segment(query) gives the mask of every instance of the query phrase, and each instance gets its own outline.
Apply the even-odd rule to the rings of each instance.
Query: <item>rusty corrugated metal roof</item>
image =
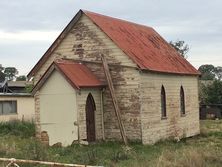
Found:
[[[103,31],[116,43],[116,45],[126,53],[141,69],[146,70],[161,72],[175,73],[180,74],[191,74],[198,75],[200,74],[188,61],[181,57],[177,51],[173,48],[153,29],[149,27],[137,24],[114,18],[87,11],[80,10],[62,32],[54,42],[29,73],[28,76],[29,78],[35,75],[36,72],[38,71],[51,55],[55,49],[59,46],[62,41],[66,36],[82,15],[85,14]]]
[[[85,65],[72,61],[68,60],[58,60],[54,61],[55,66],[59,69],[60,73],[61,71],[65,76],[75,88],[79,89],[83,87],[97,87],[104,86],[104,84],[99,80],[97,78]]]
[[[87,11],[83,11],[93,22],[115,42],[117,46],[125,52],[142,70],[148,70],[152,71],[172,73],[183,74],[190,74],[199,75],[199,72],[185,59],[173,48],[152,28],[142,25],[137,24],[103,15]]]

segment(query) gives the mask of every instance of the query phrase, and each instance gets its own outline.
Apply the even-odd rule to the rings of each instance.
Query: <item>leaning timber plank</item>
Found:
[[[61,163],[53,162],[38,161],[30,160],[16,159],[12,158],[0,158],[0,161],[5,162],[11,163],[13,165],[15,163],[28,164],[37,165],[35,164],[42,165],[58,166],[61,167],[99,167],[97,166],[90,166],[86,165],[70,164]]]
[[[102,61],[105,74],[107,81],[111,96],[114,107],[118,122],[120,130],[121,135],[125,145],[129,144],[128,143],[126,136],[125,130],[121,117],[120,111],[117,100],[115,93],[113,84],[109,69],[106,59],[103,54],[102,56],[101,54],[101,57]]]

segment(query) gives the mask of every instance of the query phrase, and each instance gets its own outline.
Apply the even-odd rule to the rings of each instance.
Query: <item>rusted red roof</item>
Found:
[[[100,81],[85,65],[69,60],[58,59],[60,60],[55,60],[46,71],[44,74],[37,83],[32,90],[32,94],[34,94],[43,86],[45,82],[50,76],[53,71],[56,70],[62,74],[65,78],[73,87],[73,88],[78,89],[90,87],[103,87],[106,85]]]
[[[82,14],[86,14],[101,30],[109,36],[120,49],[124,52],[143,70],[181,74],[190,74],[199,75],[200,73],[185,59],[181,57],[177,51],[168,44],[153,28],[137,24],[103,15],[87,11],[80,10],[62,32],[38,62],[33,68],[28,75],[29,78],[35,75],[35,74],[47,60],[51,56],[52,52],[56,49],[72,28],[82,15]]]
[[[98,27],[102,29],[102,31],[106,33],[119,47],[121,49],[143,70],[148,70],[160,72],[174,73],[183,74],[193,74],[198,75],[199,73],[187,60],[180,56],[178,52],[167,43],[153,28],[137,24],[103,15],[87,11],[83,11]]]
[[[68,80],[69,80],[72,85],[78,89],[82,88],[83,87],[97,87],[104,86],[104,84],[99,80],[97,78],[85,65],[72,61],[68,60],[56,60],[54,62],[59,71],[63,73]]]

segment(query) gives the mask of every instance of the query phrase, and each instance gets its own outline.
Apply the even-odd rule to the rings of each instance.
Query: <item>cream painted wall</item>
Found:
[[[40,90],[40,95],[39,93],[40,101],[40,121],[41,131],[47,131],[49,138],[49,144],[52,145],[58,142],[61,142],[63,146],[70,145],[74,140],[78,140],[78,129],[74,122],[77,122],[77,112],[76,97],[76,93],[75,89],[71,86],[59,72],[54,71],[44,85]]]
[[[34,98],[30,96],[12,96],[8,96],[2,95],[4,96],[0,96],[0,101],[8,101],[14,100],[12,101],[17,101],[17,114],[1,115],[0,116],[0,122],[3,121],[17,120],[21,120],[30,121],[34,120],[35,113],[34,106]]]

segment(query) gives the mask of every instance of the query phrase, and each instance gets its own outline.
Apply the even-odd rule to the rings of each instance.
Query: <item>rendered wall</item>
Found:
[[[72,87],[60,73],[56,71],[54,71],[44,85],[36,95],[36,111],[37,117],[36,121],[37,125],[38,137],[40,137],[41,132],[46,131],[49,137],[49,144],[52,145],[56,143],[61,142],[63,146],[71,145],[73,141],[82,140],[87,140],[86,131],[86,111],[85,109],[86,105],[86,101],[89,93],[91,93],[94,99],[96,107],[95,116],[95,120],[96,140],[102,140],[102,125],[101,100],[101,96],[100,89],[97,88],[76,90]]]
[[[27,96],[22,97],[20,96],[7,96],[3,95],[5,96],[0,96],[0,101],[9,101],[14,100],[12,101],[17,101],[17,113],[15,114],[4,115],[0,115],[0,122],[3,121],[17,120],[34,121],[35,112],[34,107],[34,98],[30,96],[31,97]]]
[[[78,140],[78,127],[73,123],[77,122],[77,118],[76,91],[69,84],[59,72],[54,71],[46,82],[40,90],[39,93],[39,107],[40,115],[39,119],[40,123],[40,128],[41,132],[46,131],[49,137],[49,144],[52,145],[58,142],[61,142],[63,146],[70,145],[74,140]],[[38,115],[38,109],[37,112]]]

